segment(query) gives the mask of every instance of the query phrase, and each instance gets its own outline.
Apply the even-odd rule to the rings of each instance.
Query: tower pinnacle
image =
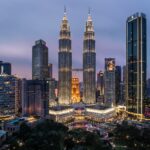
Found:
[[[64,14],[66,17],[66,6],[64,6]]]
[[[88,15],[91,15],[91,8],[89,6],[88,11]]]

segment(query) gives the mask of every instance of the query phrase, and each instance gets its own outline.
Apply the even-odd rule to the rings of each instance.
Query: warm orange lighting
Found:
[[[79,103],[80,101],[80,96],[79,83],[79,78],[75,77],[73,77],[72,80],[72,103]]]

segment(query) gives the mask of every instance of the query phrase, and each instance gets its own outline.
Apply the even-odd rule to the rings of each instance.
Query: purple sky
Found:
[[[67,14],[71,28],[72,36],[73,68],[82,68],[82,59],[83,35],[85,24],[87,17],[88,9],[90,6],[95,29],[96,39],[97,67],[97,72],[104,69],[104,57],[112,57],[116,58],[116,64],[123,66],[125,63],[125,51],[126,43],[125,39],[126,25],[126,18],[136,12],[144,12],[147,16],[147,25],[148,29],[147,38],[148,43],[147,47],[148,55],[148,59],[150,54],[149,48],[150,44],[150,4],[150,0],[0,0],[0,60],[11,62],[13,67],[13,74],[17,74],[21,77],[31,78],[31,67],[32,47],[35,41],[41,38],[46,41],[49,48],[49,62],[54,64],[54,75],[57,79],[58,52],[58,41],[59,35],[60,25],[63,15],[64,4],[67,8]],[[150,60],[148,60],[148,72],[148,77],[150,77]]]

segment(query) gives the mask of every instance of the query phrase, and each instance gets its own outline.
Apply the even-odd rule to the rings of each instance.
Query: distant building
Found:
[[[87,104],[92,104],[96,102],[96,60],[95,43],[95,35],[93,23],[92,18],[90,12],[88,15],[88,20],[87,18],[86,25],[84,34],[83,51],[83,87],[83,102]]]
[[[0,74],[4,74],[11,75],[11,63],[0,61]]]
[[[15,96],[17,91],[16,90],[16,82],[18,79],[16,76],[4,74],[0,74],[0,115],[15,115]]]
[[[118,105],[120,101],[121,95],[120,82],[121,84],[121,66],[116,66],[115,73],[115,84],[116,96],[115,94],[116,100],[116,105]]]
[[[25,78],[22,82],[22,108],[23,116],[37,115],[38,116],[44,116],[48,115],[48,111],[49,95],[48,97],[49,91],[49,83],[47,81],[43,80],[25,80]]]
[[[104,91],[105,105],[109,107],[112,107],[116,105],[116,101],[114,100],[116,100],[115,93],[116,95],[115,86],[115,59],[113,58],[105,58],[105,65],[104,80]]]
[[[53,77],[53,64],[48,64],[48,70],[49,78],[52,79]]]
[[[42,40],[39,40],[35,42],[35,44],[32,49],[32,79],[37,79],[41,80],[46,79],[49,77],[48,72],[48,47],[46,46],[46,42]]]
[[[147,82],[147,97],[150,98],[150,79],[148,79]]]
[[[127,73],[126,68],[128,67],[124,66],[123,67],[123,103],[127,102],[126,101],[126,78],[127,74],[125,73]]]
[[[103,103],[104,101],[104,74],[101,70],[97,75],[97,101],[99,101]]]
[[[121,80],[120,85],[120,97],[119,104],[124,105],[125,103],[125,85]]]
[[[48,81],[49,83],[49,102],[53,100],[56,100],[56,95],[55,90],[57,89],[56,84],[56,80],[54,78],[50,78]]]
[[[127,111],[139,114],[143,114],[144,112],[144,103],[146,96],[146,80],[147,68],[146,70],[147,64],[147,39],[146,35],[147,33],[146,22],[147,22],[145,14],[141,13],[137,13],[129,17],[128,18],[126,24],[127,29],[126,30],[126,40],[127,38],[126,44],[127,48],[126,46],[126,68],[127,73],[126,82],[126,93],[127,99],[126,101]]]
[[[20,79],[18,78],[15,82],[15,113],[17,116],[21,116],[22,114],[22,79]]]

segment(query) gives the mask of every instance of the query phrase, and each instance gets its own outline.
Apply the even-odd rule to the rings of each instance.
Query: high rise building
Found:
[[[44,116],[48,115],[48,105],[49,93],[49,83],[45,80],[28,80],[24,79],[22,82],[22,115],[25,116],[35,115],[40,116]]]
[[[15,113],[17,116],[21,116],[22,114],[22,79],[16,78],[15,85]]]
[[[32,79],[37,79],[42,80],[48,78],[49,74],[48,76],[48,49],[46,45],[46,42],[42,40],[39,40],[35,42],[35,44],[32,49]]]
[[[56,86],[56,80],[53,78],[51,78],[48,80],[49,84],[49,102],[50,102],[56,99],[56,92],[55,94]]]
[[[122,101],[125,105],[126,99],[126,74],[127,70],[126,72],[126,66],[123,66],[123,76],[122,89],[123,90],[122,93]]]
[[[0,74],[4,74],[11,75],[11,63],[0,61]]]
[[[116,105],[116,98],[115,93],[116,95],[115,86],[115,59],[113,58],[105,58],[105,65],[104,80],[104,91],[105,105],[109,107],[112,107]]]
[[[116,89],[115,87],[116,93],[115,97],[116,99],[116,105],[120,103],[121,97],[121,90],[120,86],[121,80],[121,66],[116,66],[115,73],[115,85]]]
[[[87,22],[86,20],[86,25],[84,34],[83,51],[83,87],[84,85],[83,92],[83,102],[87,104],[92,104],[96,102],[96,69],[96,61],[95,44],[95,34],[93,24],[92,18],[90,13],[89,11]]]
[[[126,103],[127,107],[127,111],[132,112],[139,114],[143,114],[144,112],[144,104],[146,93],[146,77],[147,71],[146,67],[147,59],[147,40],[146,33],[147,35],[146,23],[146,21],[147,23],[145,14],[141,13],[137,13],[127,18],[126,27],[127,27],[126,32],[126,55],[126,65],[127,77],[126,84],[127,82],[126,89],[126,96],[127,100]]]
[[[0,74],[0,116],[3,115],[15,115],[15,101],[16,91],[17,93],[16,88],[16,83],[17,77],[12,75],[2,74]]]
[[[49,78],[52,79],[53,77],[53,64],[48,64],[48,70]]]
[[[60,33],[59,44],[59,54],[58,52],[59,58],[59,67],[58,65],[59,71],[59,80],[58,87],[59,85],[58,92],[59,96],[58,97],[60,106],[61,105],[67,105],[71,103],[71,91],[72,71],[72,59],[71,42],[71,35],[70,28],[66,14],[66,10],[65,10],[63,19],[62,20]]]

